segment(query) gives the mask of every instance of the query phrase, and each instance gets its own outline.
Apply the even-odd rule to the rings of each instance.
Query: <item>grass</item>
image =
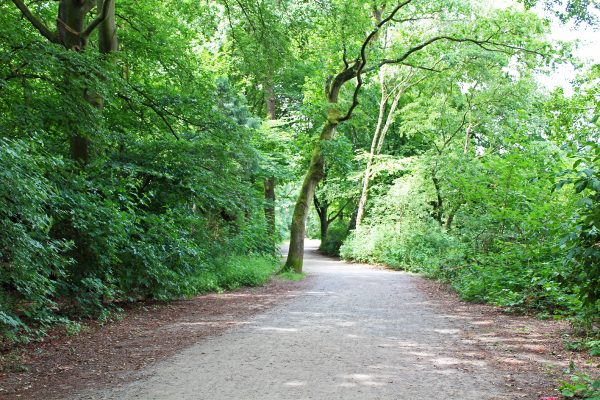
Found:
[[[275,272],[277,268],[277,262],[272,258],[257,256],[237,256],[224,259],[217,263],[218,267],[212,270],[204,270],[198,273],[190,282],[193,294],[213,292],[221,292],[247,286],[260,286],[266,284]]]
[[[304,273],[297,273],[289,271],[284,271],[286,272],[282,272],[277,275],[280,279],[291,281],[299,281],[303,280],[306,276],[306,274]]]

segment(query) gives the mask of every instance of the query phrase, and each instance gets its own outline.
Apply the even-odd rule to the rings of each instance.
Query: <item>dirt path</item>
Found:
[[[347,264],[317,255],[315,242],[308,242],[305,269],[312,277],[307,288],[279,305],[234,327],[222,335],[206,339],[139,373],[131,383],[105,389],[82,392],[73,399],[271,399],[275,400],[290,399],[457,399],[461,400],[510,399],[537,399],[548,386],[548,380],[541,371],[555,369],[564,364],[559,354],[550,355],[542,342],[546,340],[533,321],[510,318],[515,337],[503,337],[499,332],[503,329],[485,311],[493,308],[449,309],[453,305],[431,297],[425,291],[435,289],[435,285],[419,289],[424,280],[409,274],[393,272],[362,265]],[[518,352],[510,345],[534,345],[533,349]]]

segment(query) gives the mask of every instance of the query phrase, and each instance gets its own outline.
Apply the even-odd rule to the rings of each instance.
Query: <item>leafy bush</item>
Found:
[[[576,315],[582,310],[582,293],[588,293],[595,281],[593,262],[588,258],[596,254],[592,245],[582,249],[583,239],[574,246],[571,264],[563,264],[564,251],[558,247],[565,222],[576,209],[575,204],[585,204],[573,196],[550,192],[559,168],[550,162],[556,155],[555,148],[534,142],[499,157],[491,155],[479,161],[475,160],[459,174],[452,173],[463,167],[462,155],[448,155],[439,171],[438,187],[446,205],[442,216],[436,214],[437,194],[431,182],[430,159],[426,156],[416,160],[413,174],[396,181],[387,191],[373,199],[369,219],[347,238],[340,251],[343,258],[385,264],[393,268],[418,272],[450,283],[464,299],[518,308],[535,309],[545,315]],[[585,205],[586,217],[594,215],[591,208]],[[531,159],[537,159],[536,164],[527,164]],[[589,223],[591,233],[595,232]]]
[[[259,286],[267,283],[277,268],[278,262],[275,258],[252,256],[239,256],[219,260],[214,267],[206,270],[199,271],[188,281],[192,290],[190,294],[211,292],[212,291],[232,290],[245,286]]]
[[[322,253],[332,256],[339,256],[340,248],[347,236],[348,236],[349,232],[345,224],[336,222],[330,226],[327,232],[327,235],[324,240],[321,241],[319,249]]]
[[[21,141],[0,138],[0,310],[0,335],[16,340],[18,332],[27,328],[24,318],[45,325],[55,320],[52,310],[56,308],[55,300],[58,289],[57,280],[63,278],[71,263],[64,252],[71,247],[68,241],[53,239],[49,234],[53,221],[47,210],[50,204],[57,196],[56,189],[44,175],[44,169],[60,166],[59,160],[45,157],[37,152],[34,146],[28,145]]]
[[[594,378],[575,369],[573,363],[571,363],[566,373],[568,375],[567,379],[562,382],[559,389],[562,395],[568,398],[587,400],[596,400],[600,399],[600,378]]]
[[[372,226],[364,225],[352,233],[340,249],[340,255],[346,259],[352,259],[363,262],[380,263],[387,265],[391,268],[423,273],[429,276],[441,276],[447,273],[446,268],[447,262],[452,256],[454,246],[458,243],[432,223],[416,221],[410,222],[404,221],[397,224],[384,224]]]
[[[580,296],[584,306],[582,313],[589,327],[600,320],[600,145],[595,142],[589,142],[582,151],[577,152],[577,158],[572,169],[568,173],[557,185],[558,189],[567,184],[573,185],[575,192],[581,196],[570,219],[571,223],[568,227],[570,231],[561,242],[561,247],[568,252],[565,261],[566,271],[563,277],[564,282],[577,285],[580,289]]]

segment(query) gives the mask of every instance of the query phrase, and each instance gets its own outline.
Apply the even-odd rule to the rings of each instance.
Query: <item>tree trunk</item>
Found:
[[[376,155],[379,155],[381,153],[384,141],[387,134],[391,126],[394,121],[394,114],[398,106],[400,99],[404,93],[405,89],[402,88],[398,88],[398,92],[395,95],[392,104],[389,109],[388,114],[386,118],[386,122],[382,130],[378,140],[376,151]]]
[[[103,54],[107,54],[118,51],[119,43],[117,33],[115,11],[115,3],[113,0],[109,6],[107,16],[99,26],[98,29],[99,51]],[[100,14],[106,0],[97,0],[97,9],[99,14]]]
[[[320,233],[321,245],[327,237],[327,233],[330,221],[329,222],[328,216],[329,204],[326,202],[320,202],[315,194],[314,199],[314,203],[317,213],[319,217],[320,225]]]
[[[366,205],[368,198],[368,191],[370,184],[372,166],[375,155],[380,155],[385,137],[393,121],[393,116],[397,108],[400,99],[405,90],[398,86],[388,94],[385,87],[384,70],[382,70],[381,86],[382,86],[381,96],[378,120],[377,126],[373,137],[371,147],[363,180],[363,184],[356,217],[356,222],[355,227],[358,228],[362,222]],[[394,98],[386,117],[385,114],[387,101],[393,93]],[[385,126],[383,122],[385,116]],[[395,89],[397,91],[394,95]]]
[[[358,208],[356,214],[355,227],[358,228],[362,222],[363,217],[368,195],[368,191],[370,180],[370,176],[372,164],[383,123],[385,112],[387,105],[387,99],[388,99],[385,87],[385,73],[383,68],[380,73],[381,96],[379,110],[377,125],[373,137],[363,180],[363,185],[360,198],[359,199]]]
[[[349,120],[359,103],[358,96],[363,83],[361,74],[367,62],[366,50],[369,45],[377,36],[383,26],[394,18],[398,11],[409,2],[404,2],[396,6],[387,18],[380,20],[374,29],[366,37],[360,49],[360,57],[351,65],[344,59],[346,68],[326,82],[326,94],[329,108],[327,112],[327,119],[320,135],[320,139],[313,152],[309,168],[306,174],[294,211],[292,221],[290,247],[285,266],[286,269],[292,269],[296,272],[302,272],[304,245],[304,239],[306,228],[306,221],[311,201],[317,185],[324,175],[324,160],[321,149],[323,143],[332,139],[337,127],[341,122]],[[350,81],[356,77],[358,83],[354,89],[352,103],[343,116],[337,106],[340,91],[346,82]]]
[[[448,216],[444,227],[446,231],[449,231],[451,229],[453,221],[455,216],[462,204],[459,203],[452,209]]]
[[[77,51],[84,51],[87,44],[78,33],[84,29],[85,17],[90,7],[80,0],[61,0],[59,4],[57,23],[57,30],[60,43],[68,50]],[[89,140],[80,130],[77,115],[70,115],[68,125],[70,129],[69,135],[70,153],[72,159],[82,164],[86,164],[89,160]],[[73,76],[67,75],[65,78],[65,84],[72,91],[81,89],[72,87],[71,83]],[[81,95],[87,98],[86,93],[81,93]]]
[[[472,127],[470,123],[467,127],[466,132],[465,138],[464,153],[465,155],[468,154],[469,148],[470,147],[471,135]]]
[[[285,266],[286,269],[293,270],[298,273],[302,272],[304,248],[304,240],[306,232],[306,221],[308,216],[310,205],[314,195],[316,187],[324,175],[324,159],[321,150],[321,143],[327,140],[331,140],[339,123],[335,120],[328,120],[324,126],[320,137],[320,141],[316,146],[313,152],[309,168],[303,182],[295,207],[292,219],[290,245],[288,255]]]
[[[277,120],[277,100],[275,95],[273,85],[269,84],[265,86],[266,102],[267,115],[270,120]]]
[[[435,189],[436,195],[436,201],[434,201],[434,218],[438,223],[441,227],[443,224],[443,220],[442,222],[444,211],[443,201],[442,197],[440,184],[439,180],[436,175],[436,171],[434,169],[432,172],[432,181]]]
[[[91,0],[60,0],[57,23],[58,37],[61,44],[67,49],[75,51],[84,51],[87,47],[87,38],[81,34],[84,30],[87,15],[95,2]],[[108,54],[118,49],[118,41],[116,33],[115,2],[113,1],[108,4],[108,13],[98,26],[99,44],[99,51],[104,54]],[[76,114],[69,124],[71,129],[69,141],[70,145],[70,154],[72,159],[83,164],[88,164],[90,157],[90,137],[82,132],[78,125]],[[94,107],[103,109],[104,99],[97,93],[84,90],[83,97]],[[96,0],[97,12],[100,17],[104,6],[104,2],[109,0]],[[68,86],[73,77],[66,75],[65,79]]]
[[[85,50],[87,43],[79,33],[83,32],[86,14],[89,12],[90,6],[87,1],[79,0],[60,0],[58,13],[57,26],[58,34],[60,43],[68,50],[79,51]]]
[[[264,192],[265,202],[264,211],[267,224],[267,232],[270,239],[274,241],[275,237],[276,226],[275,213],[275,189],[276,183],[274,177],[271,177],[264,180]]]
[[[275,208],[276,196],[275,190],[276,184],[276,180],[274,176],[272,176],[265,179],[264,184],[265,205],[264,210],[267,226],[267,232],[272,243],[275,244],[276,222]],[[276,120],[277,106],[276,98],[272,84],[267,84],[265,90],[267,98],[266,102],[267,114],[268,119],[272,120]]]

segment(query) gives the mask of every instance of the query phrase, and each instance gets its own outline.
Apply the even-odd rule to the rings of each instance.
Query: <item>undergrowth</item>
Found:
[[[561,382],[559,389],[562,395],[570,399],[595,400],[600,400],[600,377],[592,377],[576,369],[572,362],[565,372],[567,378]]]
[[[221,292],[225,290],[233,290],[241,287],[250,286],[259,286],[267,283],[276,270],[277,262],[274,258],[255,256],[237,256],[222,260],[218,265],[219,266],[210,270],[204,270],[197,273],[190,281],[190,290],[187,295],[211,292]]]
[[[282,272],[277,275],[278,277],[284,280],[293,281],[299,281],[303,280],[306,276],[306,274],[302,273],[297,273],[289,271],[284,271],[286,272]]]

